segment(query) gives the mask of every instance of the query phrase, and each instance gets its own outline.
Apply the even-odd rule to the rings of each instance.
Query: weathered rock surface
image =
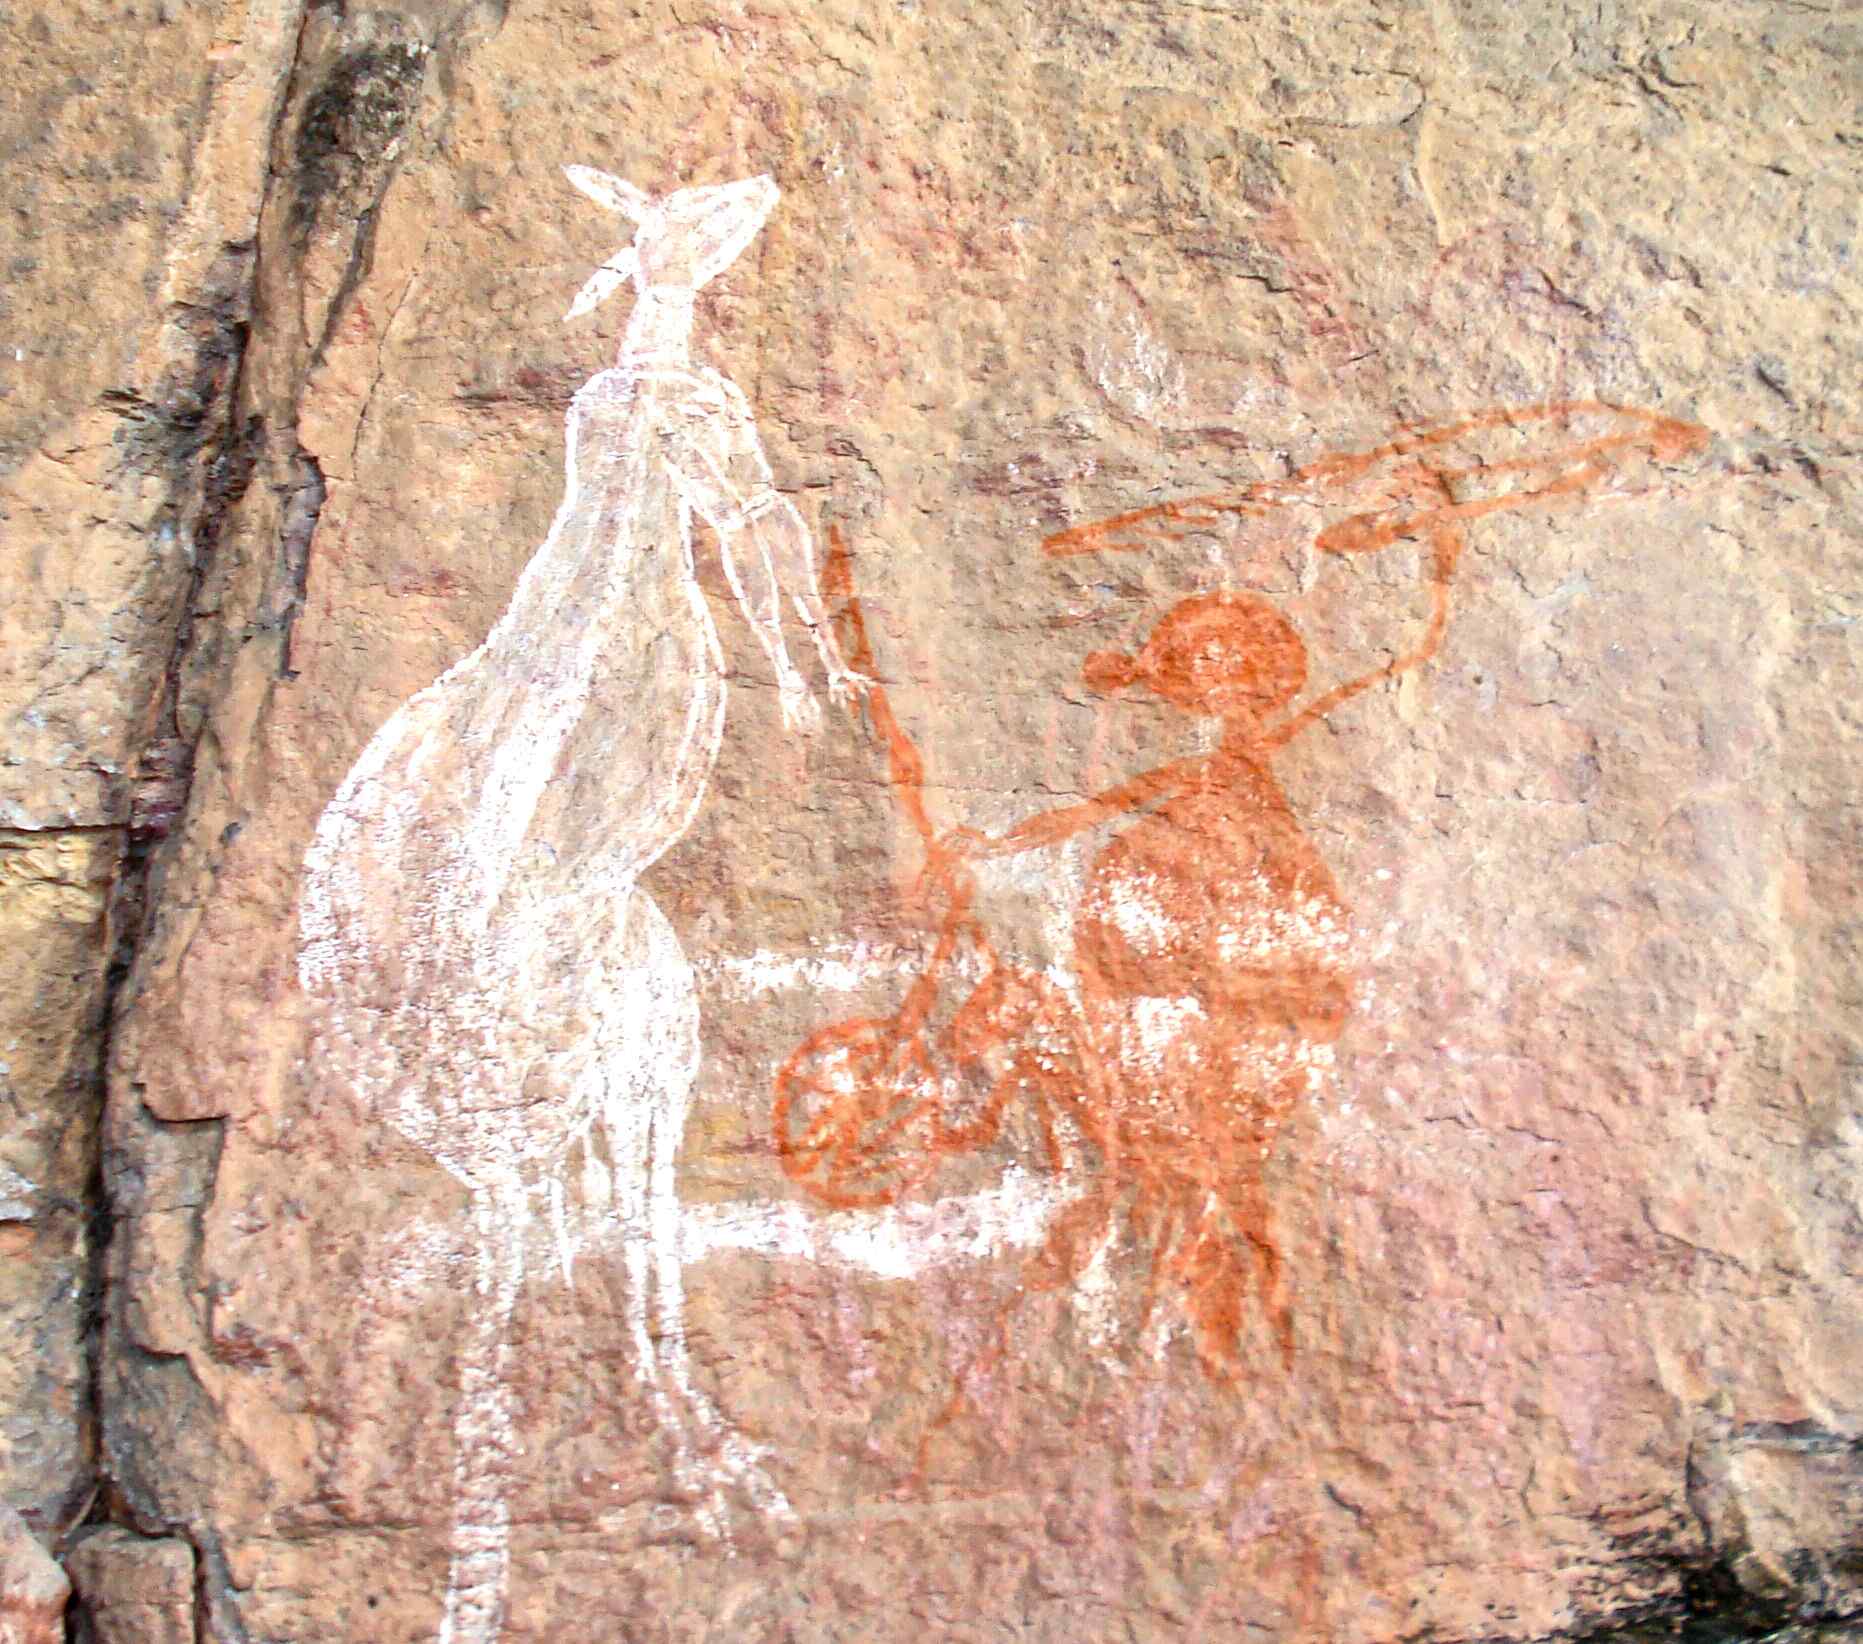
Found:
[[[1863,1137],[1858,1068],[1856,18],[1815,4],[1166,5],[253,3],[15,9],[39,38],[12,141],[28,238],[8,320],[36,370],[5,404],[4,930],[35,976],[8,1018],[4,1309],[43,1349],[2,1388],[5,1496],[60,1529],[88,1496],[85,1294],[102,1294],[100,1514],[71,1559],[97,1637],[403,1640],[452,1637],[1469,1640],[1832,1632],[1863,1609]],[[783,518],[734,433],[694,543],[729,695],[721,750],[656,861],[606,903],[573,870],[633,834],[631,771],[668,771],[664,715],[595,694],[578,743],[550,745],[543,706],[598,606],[612,672],[687,621],[562,596],[496,674],[504,726],[443,716],[346,919],[382,1031],[339,1042],[299,912],[318,823],[372,736],[493,628],[564,498],[564,416],[624,336],[633,289],[564,326],[571,297],[632,231],[563,181],[590,164],[655,194],[769,173],[782,199],[698,301],[692,360],[732,379],[820,564],[834,530],[881,692],[798,731],[715,541]],[[1416,648],[1454,538],[1442,648],[1273,749],[1189,680],[1269,602],[1299,633],[1310,699]],[[434,940],[468,870],[390,872],[465,858],[430,795],[494,750],[543,781],[532,831],[492,862],[538,896],[488,913],[484,952]],[[1113,791],[1073,834],[924,878],[927,828],[992,835]],[[872,1073],[943,928],[959,943],[927,1026],[934,1074]],[[115,1232],[100,1276],[85,1241],[109,960],[124,932],[135,948],[114,1005],[101,1175]],[[862,1071],[900,1097],[812,1154],[791,1127]],[[736,425],[699,392],[640,459],[700,495],[688,445]],[[602,1122],[504,1185],[503,1114],[565,1124],[608,1103]],[[674,1103],[683,981],[668,942],[691,962],[700,1053],[689,1115]],[[1044,554],[1053,533],[1211,496],[1175,511]],[[650,985],[621,910],[665,916]],[[1215,648],[1171,659],[1169,617],[1202,614]],[[450,1142],[406,1124],[407,1091],[455,1122]],[[1195,792],[1120,786],[1198,759]],[[821,660],[791,622],[794,660],[825,700]],[[970,875],[974,928],[944,917]]]
[[[9,96],[0,118],[9,207],[0,228],[7,273],[0,418],[0,723],[0,939],[18,967],[0,1012],[0,1244],[0,1335],[17,1347],[0,1362],[0,1493],[42,1531],[59,1532],[93,1499],[91,1377],[83,1346],[96,1308],[97,1140],[107,971],[118,939],[135,926],[144,849],[170,825],[184,794],[192,727],[176,725],[166,674],[188,616],[188,592],[246,467],[227,418],[244,328],[271,87],[286,73],[285,8],[83,3],[9,8]]]
[[[0,1644],[57,1644],[65,1638],[65,1613],[71,1585],[65,1573],[35,1537],[15,1510],[0,1502]]]
[[[0,1139],[0,1325],[13,1349],[0,1357],[0,1471],[9,1501],[49,1530],[82,1509],[91,1418],[85,1336],[91,1276],[90,1229],[94,1211],[98,1052],[108,947],[107,899],[119,848],[115,834],[102,830],[0,830],[0,938],[23,968],[0,1001],[7,1125]]]
[[[191,1644],[196,1637],[195,1616],[196,1567],[192,1549],[182,1540],[145,1538],[114,1527],[87,1534],[69,1553],[66,1561],[95,1644]]]

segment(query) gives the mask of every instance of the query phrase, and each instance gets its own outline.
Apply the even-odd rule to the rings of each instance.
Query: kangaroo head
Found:
[[[731,264],[755,235],[780,196],[778,188],[767,174],[722,185],[684,189],[656,198],[621,179],[587,166],[572,165],[564,168],[571,183],[599,204],[631,220],[635,226],[634,242],[603,265],[583,288],[567,317],[573,318],[597,305],[630,278],[641,288],[665,286],[698,290]]]

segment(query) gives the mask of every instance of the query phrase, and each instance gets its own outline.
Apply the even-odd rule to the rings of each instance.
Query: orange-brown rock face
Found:
[[[69,1579],[30,1531],[16,1510],[0,1504],[0,1640],[7,1644],[55,1644],[65,1636],[64,1619],[71,1587]]]
[[[172,1538],[146,1538],[121,1528],[110,1527],[84,1535],[66,1559],[82,1604],[84,1617],[98,1644],[186,1644],[196,1637],[195,1558],[186,1542]]]
[[[0,941],[12,965],[0,1010],[0,1411],[0,1495],[41,1539],[56,1545],[98,1502],[94,1349],[108,1214],[98,1173],[101,1082],[112,961],[136,926],[145,863],[179,816],[198,716],[179,709],[168,669],[190,620],[190,593],[250,466],[230,412],[250,299],[252,244],[273,94],[284,78],[282,19],[215,17],[220,8],[84,2],[16,8],[6,16],[8,97],[0,121],[8,164],[0,247],[6,266],[0,407],[0,705]]]
[[[1863,1608],[1856,830],[1856,351],[1847,19],[1789,7],[974,5],[228,2],[135,15],[139,76],[63,8],[33,7],[48,138],[24,160],[18,380],[5,427],[8,576],[0,918],[32,984],[6,1012],[2,1316],[44,1346],[7,1381],[0,1489],[68,1560],[94,1635],[258,1640],[1269,1639],[1365,1644],[1838,1628]]]

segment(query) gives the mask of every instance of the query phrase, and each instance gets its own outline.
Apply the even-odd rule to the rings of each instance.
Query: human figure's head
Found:
[[[1088,657],[1082,672],[1088,686],[1107,693],[1138,684],[1183,710],[1229,719],[1260,719],[1294,699],[1306,683],[1307,659],[1304,644],[1291,624],[1273,605],[1254,595],[1222,592],[1184,598],[1166,614],[1137,653],[1097,652]]]

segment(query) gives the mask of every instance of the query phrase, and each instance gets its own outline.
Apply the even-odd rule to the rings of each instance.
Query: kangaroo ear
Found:
[[[653,199],[641,189],[615,176],[588,166],[574,164],[563,167],[569,182],[598,204],[637,223],[643,220],[652,209]]]
[[[780,196],[777,186],[767,175],[731,184],[680,191],[665,202],[669,217],[689,234],[694,256],[694,286],[703,286],[732,263],[756,235]]]
[[[638,256],[630,246],[597,269],[580,291],[564,317],[566,324],[597,307],[627,281],[636,277],[638,270]]]

